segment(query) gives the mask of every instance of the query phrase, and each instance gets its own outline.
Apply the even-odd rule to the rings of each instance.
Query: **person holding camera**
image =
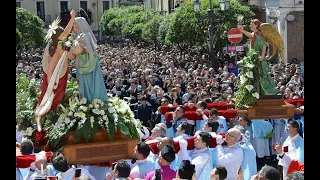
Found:
[[[145,180],[154,180],[152,179],[159,180],[172,180],[176,175],[176,171],[175,171],[170,168],[170,164],[175,160],[175,151],[173,147],[168,145],[167,145],[163,147],[159,154],[158,162],[160,166],[160,170],[153,171],[147,174],[147,175],[145,178]]]

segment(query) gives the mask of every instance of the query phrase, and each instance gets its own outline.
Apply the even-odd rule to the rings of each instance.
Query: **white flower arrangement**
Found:
[[[236,106],[238,109],[242,109],[245,105],[254,104],[257,99],[259,99],[259,81],[260,81],[258,69],[253,67],[257,67],[258,59],[258,54],[253,50],[255,49],[251,49],[248,54],[249,55],[238,62],[238,63],[240,67],[240,82],[238,92],[236,95]]]
[[[60,106],[61,111],[57,112],[59,116],[56,122],[50,126],[45,130],[48,132],[49,142],[53,142],[54,147],[58,145],[61,139],[67,132],[72,131],[76,131],[76,141],[80,139],[82,135],[88,143],[91,137],[95,135],[98,130],[102,129],[108,132],[110,138],[112,139],[115,132],[119,130],[125,135],[131,138],[139,138],[139,135],[136,129],[141,127],[141,122],[135,118],[133,113],[127,103],[117,97],[111,98],[103,102],[99,99],[94,99],[91,103],[84,98],[80,100],[76,96],[76,98],[69,99],[69,107]]]

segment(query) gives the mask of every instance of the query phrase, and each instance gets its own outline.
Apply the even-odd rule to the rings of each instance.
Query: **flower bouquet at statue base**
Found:
[[[140,137],[137,129],[142,126],[140,121],[134,118],[134,115],[127,103],[117,97],[110,98],[103,102],[99,99],[94,99],[91,103],[83,97],[80,101],[77,96],[69,99],[69,103],[66,106],[60,105],[58,110],[51,113],[47,117],[45,124],[45,129],[48,133],[48,144],[53,151],[57,150],[62,147],[68,162],[84,164],[96,163],[125,158],[131,158],[133,154],[132,150],[136,145]]]

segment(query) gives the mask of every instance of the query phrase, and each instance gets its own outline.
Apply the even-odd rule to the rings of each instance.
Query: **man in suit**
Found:
[[[146,96],[144,95],[140,97],[138,97],[139,103],[135,106],[134,110],[135,114],[135,118],[139,119],[142,123],[143,126],[151,128],[150,127],[150,123],[152,115],[153,112],[152,107],[150,103],[146,101]]]

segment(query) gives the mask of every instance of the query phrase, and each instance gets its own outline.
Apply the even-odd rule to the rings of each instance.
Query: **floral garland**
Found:
[[[70,51],[71,49],[71,48],[75,47],[78,43],[84,40],[84,35],[85,34],[81,33],[77,36],[75,40],[73,39],[73,35],[75,34],[71,33],[70,33],[67,38],[63,39],[63,40],[58,42],[58,44],[61,44],[62,45],[62,49],[64,49],[66,51]]]
[[[45,128],[48,133],[48,144],[50,144],[52,149],[57,149],[62,145],[61,142],[62,139],[65,134],[70,131],[76,131],[75,137],[75,141],[78,142],[82,136],[83,136],[87,143],[94,135],[97,131],[102,129],[108,132],[110,139],[112,139],[116,131],[119,130],[125,135],[130,138],[139,138],[139,134],[137,128],[141,128],[141,122],[133,117],[134,115],[129,106],[126,102],[116,97],[111,98],[103,102],[99,99],[94,99],[91,103],[84,98],[80,100],[76,97],[69,99],[69,103],[68,107],[61,105],[58,111],[52,113],[48,116],[46,121]]]
[[[253,104],[255,104],[256,100],[259,99],[259,87],[260,81],[259,70],[258,66],[259,66],[258,56],[257,51],[256,53],[254,49],[251,49],[248,54],[246,58],[245,56],[242,60],[238,62],[240,71],[240,83],[236,96],[236,108],[240,109],[244,109],[246,105]]]

